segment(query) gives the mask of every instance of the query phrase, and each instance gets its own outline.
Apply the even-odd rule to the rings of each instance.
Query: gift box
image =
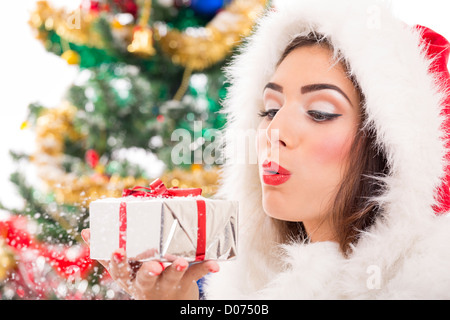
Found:
[[[188,262],[207,260],[228,260],[234,258],[237,252],[237,235],[238,201],[232,201],[206,198],[201,195],[201,188],[184,189],[174,188],[167,189],[159,178],[150,184],[150,188],[137,187],[124,190],[122,198],[106,198],[90,202],[90,258],[98,260],[109,260],[116,249],[123,248],[128,258],[140,261],[155,259],[167,262],[167,257],[171,255],[185,258]]]

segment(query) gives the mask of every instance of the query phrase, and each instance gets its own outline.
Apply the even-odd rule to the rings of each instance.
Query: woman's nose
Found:
[[[271,147],[278,147],[281,145],[282,147],[286,147],[286,143],[281,139],[280,138],[280,133],[278,128],[274,128],[270,126],[266,129],[266,137]]]
[[[295,137],[293,121],[293,117],[292,112],[285,107],[282,107],[271,121],[269,125],[266,129],[266,137],[272,148],[281,148],[285,147],[290,148],[294,147],[296,141]]]

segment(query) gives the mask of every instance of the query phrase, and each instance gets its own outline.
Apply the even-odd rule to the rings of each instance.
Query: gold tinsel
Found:
[[[174,169],[174,170],[165,172],[161,178],[163,182],[168,188],[172,187],[187,188],[202,188],[202,196],[209,197],[213,195],[217,192],[219,176],[219,169],[217,168],[206,170],[200,165],[193,164],[190,171],[180,169]]]
[[[100,48],[105,47],[101,37],[92,26],[98,18],[97,15],[87,12],[83,12],[79,9],[72,12],[67,12],[63,9],[55,9],[50,6],[47,1],[37,1],[36,9],[32,14],[29,23],[37,32],[37,38],[44,41],[46,40],[46,32],[53,30],[62,38],[66,41],[78,44],[82,44],[87,46]]]
[[[37,166],[38,175],[45,183],[49,190],[54,193],[56,203],[75,204],[88,206],[91,201],[104,197],[120,197],[123,189],[138,186],[147,186],[151,181],[143,178],[123,177],[117,175],[105,176],[101,168],[91,175],[79,176],[73,173],[68,173],[63,170],[62,164],[64,157],[64,139],[75,141],[84,140],[85,136],[77,132],[73,126],[73,119],[77,110],[75,106],[65,103],[59,107],[46,110],[37,120],[36,129],[36,151],[31,159]],[[163,173],[161,179],[167,187],[179,187],[183,188],[202,187],[204,197],[212,196],[216,191],[216,186],[219,176],[217,168],[206,170],[200,165],[193,165],[191,170],[185,170],[177,169]],[[64,226],[66,222],[59,219],[60,224]]]
[[[249,35],[257,17],[262,13],[265,7],[267,0],[234,0],[225,9],[221,11],[203,28],[189,28],[184,32],[174,29],[168,30],[168,26],[162,23],[155,24],[155,38],[160,44],[163,51],[171,57],[174,64],[178,64],[190,69],[198,71],[205,69],[222,60],[230,53],[233,48],[239,44],[242,38]]]
[[[240,43],[243,37],[249,35],[257,17],[264,11],[268,0],[233,0],[227,7],[222,10],[204,27],[192,27],[182,32],[176,29],[171,29],[163,22],[153,23],[153,31],[149,25],[151,1],[146,0],[144,14],[136,25],[132,25],[124,31],[130,34],[122,38],[132,42],[127,45],[130,52],[136,52],[136,54],[144,54],[149,58],[154,54],[153,39],[159,41],[162,51],[169,56],[174,64],[180,65],[193,71],[201,71],[224,59],[230,53],[232,49]],[[46,32],[53,30],[64,40],[77,44],[104,49],[104,44],[92,24],[98,19],[98,15],[79,11],[69,12],[59,9],[54,9],[45,1],[38,1],[36,10],[31,15],[30,24],[37,32],[37,38],[46,41]],[[79,19],[79,28],[67,22],[77,15]],[[117,29],[117,21],[112,19],[111,26],[112,31]]]

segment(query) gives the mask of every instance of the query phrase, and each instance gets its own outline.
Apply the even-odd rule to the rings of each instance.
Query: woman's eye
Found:
[[[322,122],[330,120],[332,120],[341,116],[343,115],[341,114],[335,114],[323,112],[315,110],[309,110],[311,111],[307,111],[307,113],[314,121],[318,122]]]
[[[278,111],[278,109],[271,109],[267,111],[260,111],[258,114],[259,116],[263,118],[267,118],[271,120],[273,119]]]
[[[338,114],[328,113],[320,111],[314,110],[309,110],[311,111],[307,111],[307,113],[314,121],[318,122],[322,122],[332,120],[341,116],[342,116],[342,114]],[[270,109],[266,111],[259,111],[258,115],[263,118],[267,118],[271,120],[275,117],[279,109]]]

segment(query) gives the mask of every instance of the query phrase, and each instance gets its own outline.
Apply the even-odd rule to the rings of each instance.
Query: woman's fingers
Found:
[[[154,298],[159,299],[168,299],[177,295],[177,291],[182,288],[178,287],[185,271],[189,265],[187,261],[181,258],[178,258],[165,269],[164,266],[161,262],[153,261],[149,261],[144,263],[136,275],[135,284],[136,291],[135,298],[140,299]]]
[[[90,244],[90,230],[88,227],[87,229],[83,229],[81,232],[81,235],[83,239],[88,246],[89,248]],[[109,261],[103,260],[96,260],[107,269],[109,269]]]
[[[178,258],[169,265],[164,271],[159,279],[158,284],[159,289],[165,292],[171,292],[179,289],[180,283],[185,273],[189,266],[188,262],[182,258]]]
[[[158,256],[158,250],[155,248],[151,248],[133,257],[134,260],[143,261],[148,260],[152,258],[154,258]]]
[[[187,270],[185,275],[184,280],[191,281],[197,281],[209,273],[214,273],[218,272],[220,268],[219,267],[218,263],[214,261],[204,261],[206,262],[192,264]]]
[[[196,263],[191,265],[183,258],[176,258],[168,267],[164,269],[162,263],[155,261],[149,261],[144,263],[137,273],[135,281],[135,286],[134,297],[137,299],[171,299],[188,297],[187,293],[192,292],[193,288],[197,288],[195,282],[210,272],[217,272],[219,268],[218,264],[213,261],[208,261],[200,263]]]
[[[109,267],[107,269],[113,279],[126,291],[130,293],[132,287],[131,278],[131,269],[128,263],[126,255],[124,249],[118,249],[112,254],[112,258],[109,262]]]
[[[134,288],[135,286],[134,298],[139,299],[145,299],[149,298],[154,294],[153,290],[158,279],[158,276],[164,271],[163,266],[159,262],[153,261],[149,261],[144,263],[143,263],[141,267],[136,274],[135,283]]]
[[[88,227],[87,229],[84,229],[81,231],[81,235],[83,239],[89,247],[90,243],[90,230]]]
[[[155,253],[154,249],[144,253],[140,257],[135,257],[128,261],[124,249],[118,249],[113,254],[110,261],[98,260],[107,270],[111,276],[125,291],[136,299],[158,299],[193,298],[199,292],[195,282],[210,272],[214,273],[219,271],[219,265],[214,261],[208,261],[190,264],[185,259],[172,256],[164,256],[169,264],[166,269],[163,263],[156,261],[139,262],[138,260],[154,257]],[[81,233],[82,238],[89,247],[90,241],[90,229],[84,229]]]

